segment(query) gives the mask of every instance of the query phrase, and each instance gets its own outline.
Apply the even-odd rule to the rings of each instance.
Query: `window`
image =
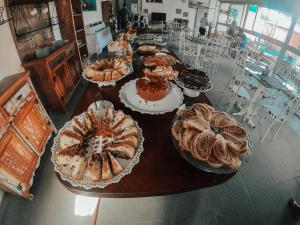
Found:
[[[228,18],[227,14],[229,9],[230,4],[228,3],[222,3],[220,7],[219,20],[219,22],[224,23],[228,22],[227,21],[227,16]]]
[[[229,18],[228,23],[231,24],[234,19],[237,23],[237,26],[241,26],[244,7],[244,5],[238,5],[232,4],[229,12]]]
[[[296,26],[295,26],[293,34],[291,39],[289,45],[297,49],[300,49],[300,22],[299,20],[296,24]]]
[[[255,16],[257,11],[257,6],[255,5],[249,5],[248,8],[248,14],[246,19],[245,28],[245,29],[250,30],[252,30],[252,26],[253,26],[255,20]]]
[[[269,9],[267,8],[259,7],[258,10],[256,18],[253,29],[253,31],[260,33],[263,33],[270,37],[271,34],[271,30],[267,27],[268,15]]]

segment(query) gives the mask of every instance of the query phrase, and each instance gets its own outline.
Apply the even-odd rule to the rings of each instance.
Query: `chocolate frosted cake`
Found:
[[[209,79],[205,72],[195,69],[184,69],[184,70],[180,72],[178,76],[178,80],[187,88],[190,89],[197,90],[208,85]]]

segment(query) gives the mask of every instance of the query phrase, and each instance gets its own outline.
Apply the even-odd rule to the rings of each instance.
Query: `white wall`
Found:
[[[25,71],[21,65],[21,62],[11,33],[10,28],[8,23],[6,23],[0,26],[0,60],[0,79],[4,78],[6,76]],[[4,0],[0,0],[0,6],[4,4]],[[6,14],[5,17],[6,19]]]
[[[188,7],[188,0],[184,3],[182,3],[182,0],[163,0],[163,3],[150,3],[145,1],[147,0],[142,0],[142,13],[144,9],[148,9],[149,21],[151,18],[151,13],[153,12],[166,13],[166,18],[167,22],[169,21],[173,21],[174,18],[178,18],[187,19],[189,20],[189,28],[193,28],[196,15],[196,9]],[[189,14],[188,18],[184,17],[183,16],[183,12],[188,12]],[[181,14],[176,14],[176,9],[181,9]]]
[[[84,24],[88,24],[93,23],[97,21],[102,21],[102,13],[101,0],[97,0],[97,11],[85,11],[83,12]]]

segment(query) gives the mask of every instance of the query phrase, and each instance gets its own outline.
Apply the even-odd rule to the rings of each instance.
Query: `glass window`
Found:
[[[268,8],[260,7],[259,6],[256,19],[254,25],[253,30],[259,33],[262,33],[268,35],[266,36],[271,36],[271,33],[272,31],[268,29],[267,24],[268,18],[268,14],[269,10]]]
[[[255,16],[257,12],[257,6],[255,5],[249,5],[248,8],[248,14],[246,19],[245,28],[245,29],[252,30],[252,26],[253,26],[255,20]]]
[[[299,20],[296,24],[296,26],[295,26],[293,34],[291,39],[289,45],[297,49],[300,49],[300,22]]]
[[[229,12],[229,19],[228,23],[231,24],[234,19],[237,23],[237,26],[241,26],[242,19],[243,13],[244,5],[240,5],[232,4],[230,9]]]
[[[219,22],[224,23],[228,22],[227,21],[227,16],[228,18],[227,14],[229,9],[230,4],[228,3],[222,3],[220,6],[219,21]]]

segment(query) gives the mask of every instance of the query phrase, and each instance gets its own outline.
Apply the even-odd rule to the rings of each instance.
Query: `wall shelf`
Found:
[[[16,33],[17,38],[18,37],[21,37],[28,34],[35,32],[51,27],[58,25],[63,24],[63,22],[59,22],[61,23],[49,24],[49,25],[38,28],[25,32],[20,33]]]

